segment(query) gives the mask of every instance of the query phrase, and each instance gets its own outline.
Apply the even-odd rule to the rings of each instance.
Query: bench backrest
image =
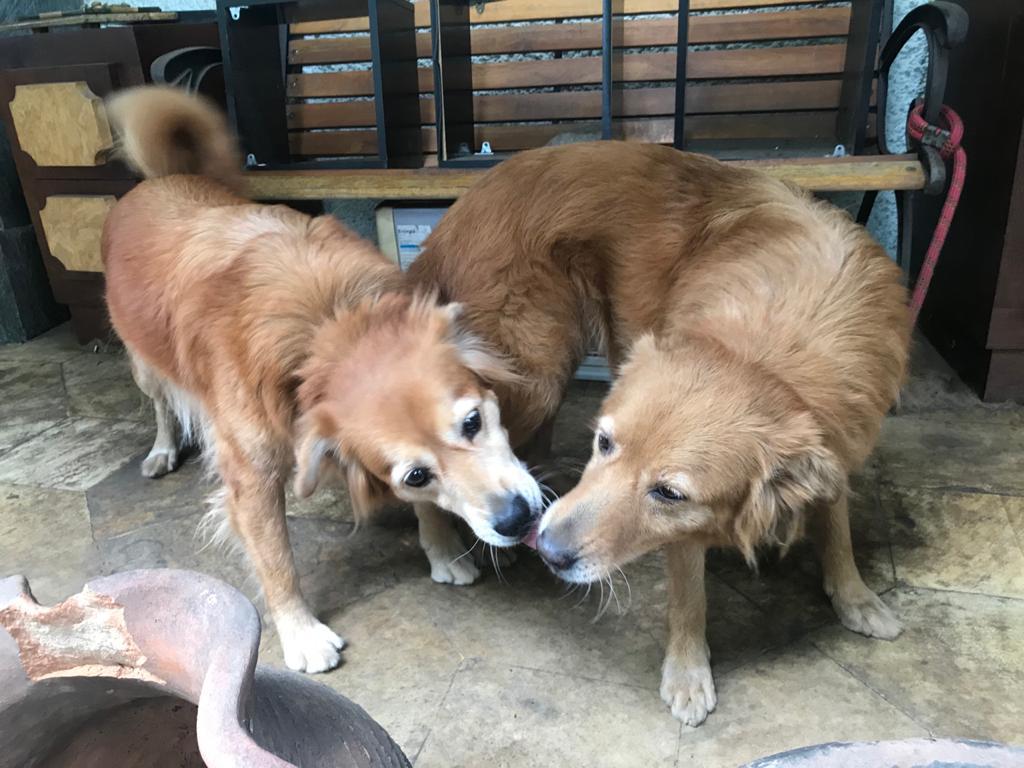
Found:
[[[689,0],[685,136],[687,147],[734,156],[756,153],[820,154],[838,143],[861,144],[873,131],[871,113],[849,114],[857,94],[869,87],[884,4],[879,0],[822,3],[810,0]],[[493,0],[470,7],[472,66],[477,147],[486,139],[495,151],[512,151],[541,146],[563,133],[599,136],[601,111],[601,0]],[[301,158],[370,155],[377,147],[367,18],[341,20],[291,23],[288,30],[287,121],[292,155]],[[674,124],[678,1],[674,0],[617,0],[616,34],[622,51],[617,67],[617,134],[627,139],[672,143]],[[415,0],[423,143],[428,165],[437,160],[428,0]]]

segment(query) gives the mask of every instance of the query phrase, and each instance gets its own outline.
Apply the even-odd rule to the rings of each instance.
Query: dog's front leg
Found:
[[[863,635],[884,639],[894,639],[902,632],[902,625],[888,606],[863,582],[853,556],[848,508],[848,493],[844,492],[835,503],[812,511],[811,533],[822,564],[824,589],[844,626]]]
[[[469,550],[465,546],[456,528],[454,518],[448,513],[429,503],[416,503],[413,508],[418,519],[420,544],[430,563],[431,569],[431,577],[435,582],[462,585],[473,584],[481,574]]]
[[[220,449],[221,473],[226,485],[228,518],[234,530],[242,541],[258,577],[281,642],[285,663],[291,669],[311,673],[327,671],[338,665],[344,641],[328,627],[315,618],[301,592],[286,523],[283,477],[264,477],[257,468],[222,445]]]
[[[669,639],[662,672],[661,695],[675,717],[690,726],[699,726],[715,708],[717,700],[710,665],[710,655],[705,635],[706,627],[706,602],[704,581],[705,547],[701,544],[683,540],[667,546],[669,604],[668,609]]]

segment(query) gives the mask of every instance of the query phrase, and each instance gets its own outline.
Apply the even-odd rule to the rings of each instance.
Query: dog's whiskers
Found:
[[[626,610],[628,611],[631,606],[632,602],[632,598],[631,587],[627,577],[623,570],[619,566],[615,566],[617,573],[622,576],[622,578],[627,590],[627,597]]]
[[[490,557],[498,579],[500,583],[504,584],[508,583],[504,577],[500,567],[499,560],[494,546],[486,545],[490,552]]]
[[[473,551],[478,543],[481,543],[481,540],[477,537],[474,543],[469,546],[463,553],[453,559],[450,563],[450,565],[454,564]]]
[[[541,491],[543,500],[549,505],[558,500],[559,496],[557,492],[548,485],[538,480],[538,486]]]
[[[604,615],[611,600],[610,594],[606,600],[605,589],[604,589],[607,577],[603,577],[597,582],[599,585],[601,590],[598,604],[598,610],[591,623],[595,623]]]
[[[577,608],[585,602],[589,597],[592,587],[592,583],[588,583],[585,591],[581,598],[573,605],[574,609]]]
[[[575,592],[576,592],[580,585],[577,583],[566,584],[565,590],[562,596],[558,599],[563,600],[569,597]]]
[[[570,473],[578,477],[583,471],[585,469],[586,463],[584,462],[566,458],[559,459],[557,473]]]
[[[558,475],[558,471],[556,469],[540,467],[541,466],[530,466],[528,469],[529,473],[540,483],[548,480]]]

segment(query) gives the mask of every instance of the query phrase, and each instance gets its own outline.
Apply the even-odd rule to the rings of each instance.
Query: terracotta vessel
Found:
[[[240,592],[215,579],[188,571],[144,569],[90,581],[80,593],[51,608],[38,605],[25,578],[16,576],[0,581],[0,768],[111,768],[189,768],[207,765],[211,768],[397,768],[410,763],[388,734],[360,707],[325,686],[296,673],[255,666],[261,625],[255,608]]]

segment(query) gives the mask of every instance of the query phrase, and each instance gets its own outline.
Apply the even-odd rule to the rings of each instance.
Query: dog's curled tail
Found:
[[[147,179],[179,174],[205,175],[234,189],[239,185],[241,166],[238,145],[221,110],[206,97],[191,94],[176,86],[148,85],[130,88],[116,93],[107,99],[106,106],[110,121],[117,135],[116,155]]]

